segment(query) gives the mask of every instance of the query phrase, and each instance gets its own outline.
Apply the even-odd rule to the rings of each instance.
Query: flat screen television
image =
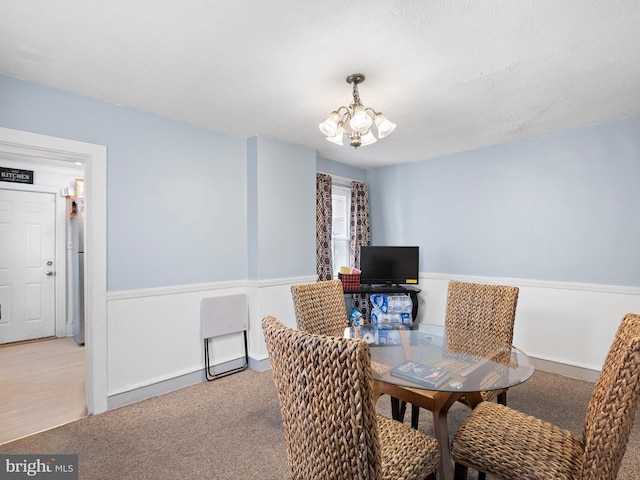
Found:
[[[363,284],[387,285],[418,284],[419,272],[419,246],[361,246],[360,253],[360,271],[361,269],[360,282]]]

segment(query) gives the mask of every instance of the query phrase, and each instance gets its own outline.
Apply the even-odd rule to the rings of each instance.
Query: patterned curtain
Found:
[[[321,173],[316,173],[316,264],[318,281],[328,280],[332,280],[333,276],[332,253],[331,247],[332,227],[332,176]]]
[[[356,268],[360,268],[360,245],[370,245],[370,234],[369,211],[368,190],[367,185],[361,182],[353,181],[351,185],[350,240],[350,264]],[[362,315],[365,323],[369,323],[370,307],[368,294],[353,294],[353,308],[357,309]]]
[[[360,245],[370,245],[370,231],[369,212],[368,189],[366,184],[361,182],[353,181],[351,185],[351,195],[350,230],[351,234],[350,243],[350,264],[356,268],[360,268]]]

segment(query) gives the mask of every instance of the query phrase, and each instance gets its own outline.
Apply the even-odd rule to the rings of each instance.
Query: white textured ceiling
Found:
[[[188,122],[194,125],[240,137],[265,136],[312,148],[321,156],[365,168],[412,161],[531,137],[640,114],[640,0],[421,0],[391,1],[351,0],[311,1],[291,0],[0,0],[0,72],[13,76]],[[360,149],[328,143],[317,127],[332,109],[351,102],[351,87],[344,80],[351,73],[365,73],[366,81],[359,87],[363,103],[382,112],[399,126],[392,136]]]

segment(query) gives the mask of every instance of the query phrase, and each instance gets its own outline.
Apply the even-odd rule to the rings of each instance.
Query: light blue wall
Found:
[[[632,118],[547,136],[368,172],[371,205],[372,243],[377,244],[421,245],[420,270],[424,272],[635,286],[640,286],[640,209],[640,118]]]
[[[196,128],[186,124],[9,77],[0,74],[0,126],[106,145],[108,150],[108,287],[110,291],[251,278],[275,278],[315,273],[314,198],[315,170],[366,181],[370,186],[372,237],[374,244],[417,244],[421,246],[421,271],[460,274],[640,286],[640,224],[637,220],[640,204],[637,183],[640,178],[640,118],[632,118],[558,134],[394,167],[364,171],[320,158],[308,149],[267,139],[245,140]],[[250,252],[259,255],[249,265]]]
[[[359,168],[334,161],[321,157],[317,157],[316,167],[318,172],[334,175],[363,182],[367,182],[367,171]]]
[[[214,133],[179,122],[6,76],[0,74],[0,126],[98,144],[107,146],[108,161],[107,168],[108,290],[112,291],[240,279],[247,279],[247,156],[245,139]]]
[[[255,150],[255,170],[250,176],[255,175],[257,190],[256,198],[257,206],[257,252],[250,257],[258,260],[251,263],[258,266],[251,278],[264,279],[311,275],[315,274],[315,184],[316,156],[314,150],[261,137],[250,140],[250,151]]]
[[[257,164],[258,158],[258,137],[252,137],[247,140],[247,229],[248,241],[247,245],[248,257],[248,278],[254,280],[259,280],[259,260],[260,256],[259,247],[259,233],[258,229],[259,225],[258,206],[258,168]]]

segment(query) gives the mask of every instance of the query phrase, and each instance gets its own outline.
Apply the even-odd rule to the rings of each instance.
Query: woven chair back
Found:
[[[352,340],[336,337],[312,334],[288,328],[273,317],[264,317],[262,325],[279,399],[288,455],[288,461],[293,480],[327,479],[342,480],[378,480],[382,477],[381,469],[380,450],[374,403],[372,397],[372,378],[369,348],[364,340]]]
[[[588,407],[583,431],[584,453],[581,479],[612,480],[616,478],[621,463],[640,403],[640,314],[628,314],[622,320],[598,378]]]
[[[298,329],[311,333],[338,336],[342,337],[345,329],[348,325],[348,321],[342,283],[339,279],[307,284],[293,285],[291,289],[297,325]]]
[[[492,355],[502,349],[506,349],[505,363],[509,360],[513,337],[515,315],[519,291],[518,287],[451,281],[448,287],[445,322],[447,333],[447,348],[453,352],[477,356]]]

